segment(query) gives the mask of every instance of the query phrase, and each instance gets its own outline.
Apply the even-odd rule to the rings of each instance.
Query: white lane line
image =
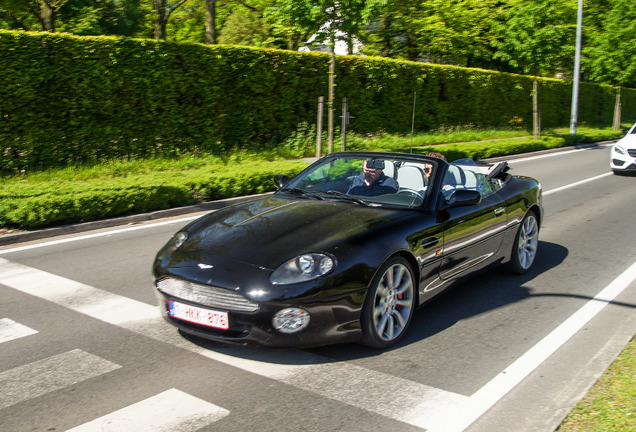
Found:
[[[213,423],[228,415],[229,411],[176,389],[171,389],[164,392],[84,424],[68,430],[67,432],[92,432],[96,431],[111,432],[163,432],[176,431],[185,432],[196,431]]]
[[[121,366],[81,350],[77,349],[5,371],[0,374],[0,410],[23,401],[44,395],[63,388],[112,371],[120,368]]]
[[[52,246],[77,241],[108,236],[118,234],[145,229],[168,225],[188,222],[201,217],[201,215],[197,215],[166,221],[123,228],[90,234],[49,241],[6,249],[0,251],[0,255],[43,247]]]
[[[523,158],[514,159],[514,158],[509,159],[509,163],[514,163],[532,161],[539,159],[568,155],[574,153],[591,150],[586,148],[577,149],[564,151],[557,151],[552,153],[548,153],[540,155],[531,156]],[[614,145],[613,143],[609,143],[601,145],[601,147],[608,147]]]
[[[553,189],[549,191],[546,191],[542,194],[545,196],[555,193],[584,184],[590,182],[609,176],[611,176],[614,174],[612,172],[608,172],[597,176],[586,179],[573,183]]]
[[[12,340],[17,339],[38,333],[39,332],[26,326],[16,322],[8,318],[2,318],[0,321],[0,343],[7,342]]]
[[[523,158],[515,159],[510,159],[508,163],[517,163],[531,161],[539,159],[554,157],[558,156],[567,155],[583,151],[586,151],[586,149],[577,149],[575,150],[571,150],[559,152],[550,153]]]
[[[447,410],[436,413],[435,417],[427,418],[422,418],[422,427],[426,427],[427,432],[461,432],[469,426],[515,387],[579,331],[603,309],[636,280],[636,262],[635,262],[593,298],[534,346],[475,393],[462,403]]]
[[[175,329],[164,322],[157,307],[120,296],[52,274],[0,258],[0,279],[3,284],[22,292],[38,297],[94,318],[126,329],[161,342],[175,346],[234,367],[345,403],[401,421],[412,422],[413,418],[428,417],[439,410],[440,406],[454,406],[460,404],[468,397],[346,363],[334,362],[327,358],[302,350],[277,350],[259,349],[251,350],[229,346],[224,346],[210,350],[185,340]]]

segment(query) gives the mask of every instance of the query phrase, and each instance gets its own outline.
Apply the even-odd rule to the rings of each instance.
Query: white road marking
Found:
[[[522,162],[533,161],[539,159],[554,157],[567,155],[579,152],[586,151],[589,149],[583,148],[578,149],[563,151],[558,151],[551,153],[549,153],[522,158],[514,159],[514,158],[509,160],[509,163],[518,163]],[[602,147],[607,147],[614,145],[612,143],[602,145]]]
[[[28,336],[39,332],[26,326],[16,322],[8,318],[2,318],[0,321],[0,343],[6,342]]]
[[[0,280],[7,286],[44,299],[86,315],[229,365],[308,391],[432,431],[458,432],[467,427],[533,371],[636,279],[636,262],[578,311],[526,353],[471,396],[461,395],[346,363],[334,362],[327,358],[301,350],[272,350],[262,349],[251,351],[231,346],[224,346],[209,350],[185,340],[170,326],[163,322],[156,307],[0,258]],[[244,357],[247,351],[253,358]]]
[[[224,346],[210,350],[185,340],[175,329],[164,322],[157,307],[105,291],[68,279],[0,258],[0,279],[4,285],[25,293],[50,301],[58,305],[159,341],[164,342],[228,365],[299,388],[398,420],[410,422],[413,417],[428,417],[438,410],[440,406],[459,404],[468,397],[346,363],[336,362],[303,350],[277,350],[259,349],[253,351],[253,358],[245,358],[246,349],[229,346]]]
[[[150,228],[168,225],[189,222],[202,216],[200,215],[181,218],[148,224],[138,225],[130,227],[115,229],[107,231],[54,240],[33,244],[0,250],[0,255],[44,247],[57,245],[77,241],[108,236],[118,234]]]
[[[543,195],[546,196],[555,193],[584,184],[590,182],[609,176],[611,176],[614,174],[612,172],[608,172],[597,176],[586,179],[573,183],[563,186],[544,192]]]
[[[460,432],[469,426],[509,392],[563,345],[610,303],[636,280],[636,262],[635,262],[593,298],[534,346],[459,406],[451,407],[450,411],[438,412],[436,418],[421,418],[428,432]]]
[[[508,163],[518,163],[536,160],[539,159],[547,158],[566,155],[583,151],[587,149],[574,149],[576,150],[571,150],[559,152],[550,153],[539,155],[522,158],[516,159],[510,159]]]
[[[228,415],[229,411],[176,389],[171,389],[164,392],[69,430],[66,432],[91,432],[95,431],[112,432],[169,432],[173,431],[188,432],[198,430],[215,422]]]
[[[0,373],[0,410],[23,401],[37,397],[112,371],[117,369],[121,366],[81,350],[74,350],[8,370]]]

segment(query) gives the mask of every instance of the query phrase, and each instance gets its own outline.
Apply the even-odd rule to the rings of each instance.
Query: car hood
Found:
[[[630,133],[619,140],[616,144],[619,145],[624,148],[629,149],[636,149],[636,133]]]
[[[210,214],[196,221],[187,228],[188,239],[178,252],[187,253],[197,252],[203,262],[205,256],[220,256],[272,270],[287,260],[304,253],[313,252],[333,252],[335,246],[363,240],[363,236],[367,235],[375,229],[409,215],[413,211],[366,207],[350,202],[288,198],[284,196],[275,195],[270,197],[228,207]]]

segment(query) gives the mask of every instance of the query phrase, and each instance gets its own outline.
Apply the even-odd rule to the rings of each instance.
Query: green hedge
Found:
[[[109,37],[81,37],[59,34],[0,31],[0,171],[16,172],[25,169],[50,167],[85,161],[205,152],[222,153],[237,147],[255,149],[276,145],[294,132],[299,123],[315,124],[318,97],[327,94],[329,55],[228,46],[212,46]],[[405,133],[411,129],[413,94],[417,94],[416,129],[420,131],[457,124],[481,126],[531,126],[532,77],[479,70],[376,58],[338,56],[336,83],[336,116],[340,115],[342,97],[349,97],[352,120],[348,130],[362,134],[381,131]],[[613,114],[615,88],[583,83],[580,92],[579,123],[610,125]],[[544,127],[569,124],[571,83],[558,80],[540,79],[540,92]],[[636,89],[622,89],[623,120],[636,120]]]
[[[97,220],[111,217],[171,208],[211,200],[262,193],[276,189],[272,178],[276,174],[295,175],[307,166],[307,162],[297,161],[268,162],[259,161],[222,165],[214,167],[206,166],[183,172],[157,172],[107,180],[97,179],[86,181],[60,180],[30,181],[28,177],[3,180],[0,189],[0,227],[21,228],[36,228],[78,222]]]

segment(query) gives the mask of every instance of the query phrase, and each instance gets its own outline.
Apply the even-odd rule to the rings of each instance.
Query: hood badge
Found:
[[[203,264],[204,263],[199,263],[198,266],[199,268],[204,269],[209,269],[213,268],[213,265]]]

